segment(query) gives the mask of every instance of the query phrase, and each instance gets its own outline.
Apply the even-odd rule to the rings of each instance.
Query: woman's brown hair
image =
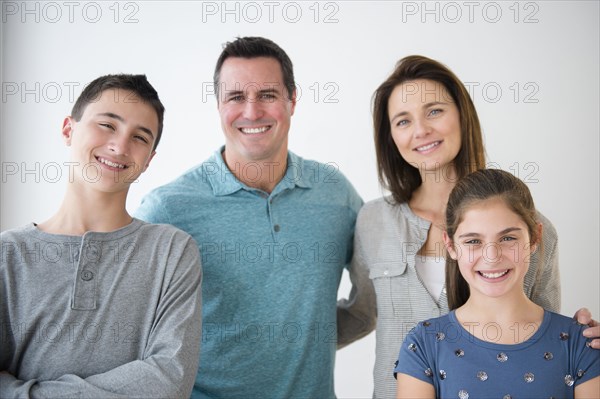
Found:
[[[418,55],[411,55],[402,59],[397,63],[394,71],[376,90],[373,97],[373,111],[374,135],[380,185],[391,192],[396,203],[406,202],[411,198],[413,191],[421,185],[421,178],[418,170],[403,159],[398,150],[392,138],[390,121],[388,111],[388,104],[392,91],[400,84],[418,79],[425,79],[441,83],[451,96],[457,107],[460,115],[461,137],[461,148],[454,161],[458,178],[462,177],[473,171],[485,168],[485,155],[482,134],[478,117],[473,103],[466,88],[456,75],[445,66],[437,61]]]

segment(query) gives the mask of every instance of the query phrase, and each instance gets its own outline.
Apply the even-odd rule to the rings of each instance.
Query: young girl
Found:
[[[401,348],[397,366],[397,398],[550,398],[597,398],[600,394],[600,355],[582,335],[583,326],[566,317],[544,309],[529,299],[522,290],[532,254],[545,249],[541,246],[542,226],[538,220],[531,194],[524,183],[509,173],[500,170],[488,169],[472,173],[459,181],[450,194],[446,211],[446,230],[442,235],[449,255],[446,265],[446,284],[450,314],[420,323],[406,338]]]

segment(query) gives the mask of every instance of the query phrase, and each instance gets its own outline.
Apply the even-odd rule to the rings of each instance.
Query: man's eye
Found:
[[[261,98],[264,99],[271,100],[275,100],[276,98],[276,96],[274,94],[270,93],[263,93],[265,94],[261,94]]]
[[[149,143],[148,139],[144,136],[140,135],[137,135],[133,137],[136,138],[134,139],[141,141],[145,143]]]
[[[237,96],[233,96],[229,97],[227,101],[230,102],[239,102],[243,101],[244,97],[241,95],[235,95]]]
[[[106,128],[113,130],[115,130],[113,126],[111,124],[105,123],[99,123],[100,126]]]

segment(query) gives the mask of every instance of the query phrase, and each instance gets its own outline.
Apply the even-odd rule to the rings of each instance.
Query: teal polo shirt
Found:
[[[286,174],[270,194],[245,185],[234,176],[222,160],[222,148],[205,162],[190,170],[174,181],[151,192],[143,200],[136,217],[154,223],[168,223],[188,232],[196,241],[200,249],[203,268],[203,320],[200,363],[192,398],[335,398],[333,376],[337,336],[336,315],[337,292],[343,270],[350,265],[355,218],[363,202],[352,186],[333,163],[326,164],[305,160],[289,151]],[[258,178],[259,169],[251,164],[238,171],[248,178]]]

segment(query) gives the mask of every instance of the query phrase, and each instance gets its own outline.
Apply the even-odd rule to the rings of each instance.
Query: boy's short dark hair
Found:
[[[158,130],[156,139],[154,143],[153,150],[158,146],[162,133],[165,108],[159,98],[157,92],[149,82],[145,75],[119,74],[101,76],[95,79],[86,86],[76,101],[71,111],[71,115],[76,121],[80,120],[88,104],[98,100],[103,92],[110,89],[122,89],[133,93],[142,100],[150,105],[156,112],[158,119]]]

